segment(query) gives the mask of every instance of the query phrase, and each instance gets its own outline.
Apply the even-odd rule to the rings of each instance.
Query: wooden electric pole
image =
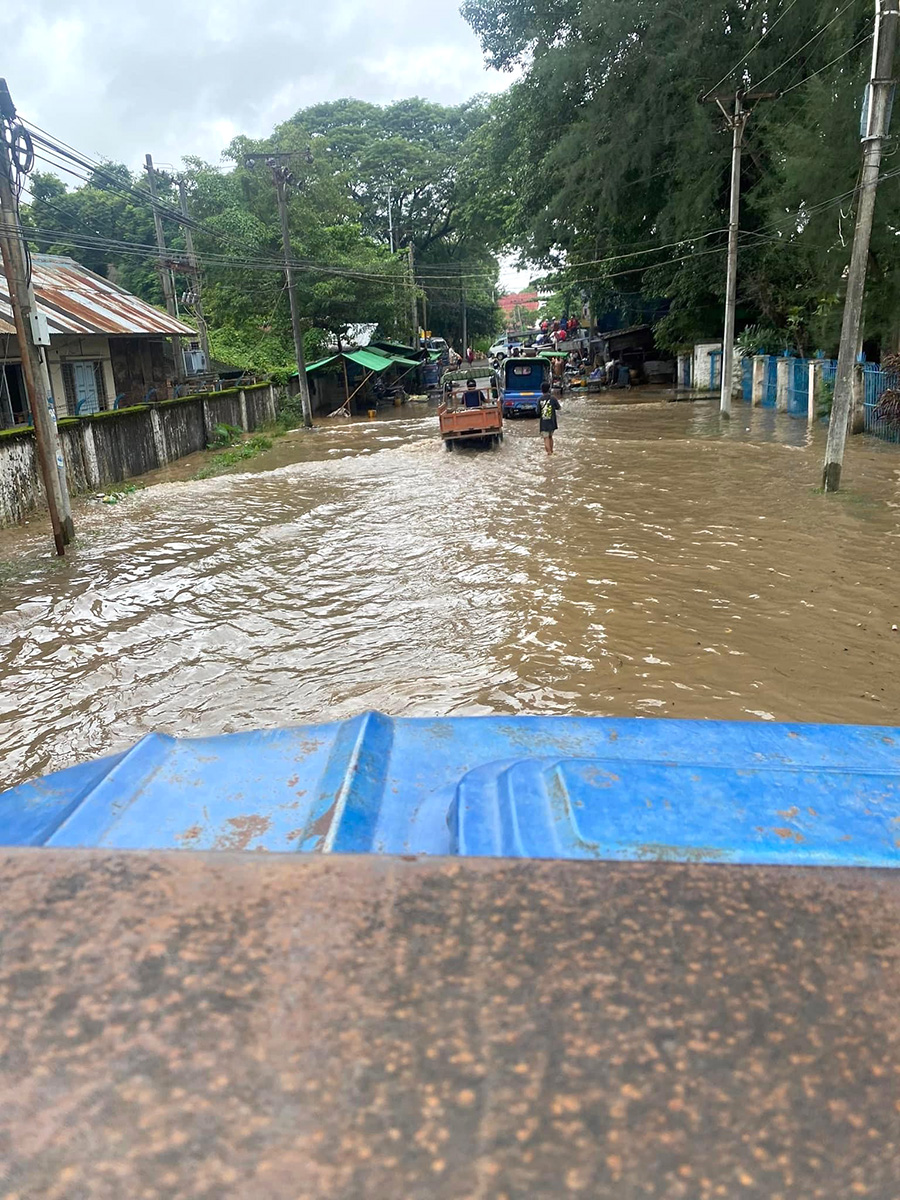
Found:
[[[159,209],[157,196],[156,177],[152,156],[148,153],[145,157],[145,168],[148,174],[149,189],[152,197],[152,209],[157,243],[159,252],[158,269],[167,313],[174,319],[178,317],[173,284],[167,257],[167,250],[161,216]],[[176,380],[181,381],[184,377],[184,363],[180,338],[173,336],[173,346],[175,373]]]
[[[188,223],[189,215],[185,185],[183,178],[179,177],[177,181],[180,211],[185,218],[184,232],[189,268],[193,282],[194,302],[192,306],[196,319],[201,349],[204,356],[206,372],[210,370],[208,328],[203,311],[202,300],[202,286],[199,265],[195,252],[192,231]]]
[[[720,378],[720,412],[727,417],[731,416],[734,358],[734,338],[736,303],[740,196],[740,178],[742,150],[744,131],[752,108],[745,107],[746,102],[777,98],[781,93],[771,92],[746,93],[738,89],[733,96],[733,111],[729,112],[718,96],[709,97],[717,104],[733,134],[730,185],[729,229],[722,359]]]
[[[868,256],[883,146],[888,130],[894,85],[894,60],[898,31],[898,0],[876,0],[876,9],[872,64],[861,126],[861,137],[863,145],[862,167],[857,193],[857,215],[846,292],[823,475],[823,487],[826,492],[839,491],[843,459],[852,408],[853,378],[861,330]]]
[[[409,273],[411,296],[412,345],[415,351],[419,349],[419,338],[418,311],[415,276],[414,255],[414,248],[411,240],[408,247]]]
[[[312,412],[299,312],[291,263],[290,236],[285,191],[285,169],[272,159],[268,162],[271,168],[276,190],[280,218],[285,265],[285,277],[289,298],[293,337],[298,371],[299,385],[304,426],[308,428],[312,428]]]
[[[23,379],[31,411],[37,456],[46,496],[56,551],[61,557],[74,534],[64,461],[60,446],[47,364],[35,339],[34,324],[41,324],[26,260],[24,237],[18,217],[18,206],[13,188],[15,155],[19,144],[20,129],[16,120],[16,111],[5,80],[0,79],[0,249],[20,352]]]

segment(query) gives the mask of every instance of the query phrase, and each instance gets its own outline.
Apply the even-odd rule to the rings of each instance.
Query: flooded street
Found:
[[[900,534],[900,452],[866,439],[853,440],[844,472],[849,491],[827,499],[816,493],[825,429],[742,405],[723,429],[712,402],[601,407],[593,398],[566,398],[554,457],[544,455],[535,422],[510,423],[499,451],[444,453],[433,408],[412,404],[391,418],[290,435],[238,474],[207,480],[157,482],[115,507],[78,503],[79,544],[62,564],[51,559],[43,520],[0,535],[0,786],[124,747],[150,730],[189,735],[326,720],[374,708],[393,715],[562,713],[891,723],[897,720],[900,605],[893,562]]]

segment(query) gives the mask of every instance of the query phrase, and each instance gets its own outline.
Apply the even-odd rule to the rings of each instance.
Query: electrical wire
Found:
[[[733,67],[702,96],[703,102],[727,79],[741,66],[742,66],[754,51],[796,4],[798,0],[791,0],[787,7],[763,33],[757,41]]]
[[[783,90],[782,95],[786,95],[823,72],[870,40],[872,33],[871,29],[865,36],[835,58],[806,77]]]
[[[754,82],[754,88],[759,88],[773,76],[816,40],[844,13],[855,4],[858,0],[850,0],[823,26],[818,30],[792,54],[760,80]]]

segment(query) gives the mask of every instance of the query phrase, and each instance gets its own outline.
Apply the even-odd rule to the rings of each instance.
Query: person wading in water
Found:
[[[561,407],[557,398],[552,395],[550,383],[544,382],[542,386],[542,393],[539,412],[540,418],[540,430],[543,437],[547,455],[553,453],[553,435],[558,426],[556,413]]]

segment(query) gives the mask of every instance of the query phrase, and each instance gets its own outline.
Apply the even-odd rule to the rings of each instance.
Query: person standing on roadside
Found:
[[[539,407],[540,425],[540,431],[544,439],[546,454],[552,454],[554,449],[553,444],[553,436],[558,426],[557,413],[561,407],[558,399],[552,394],[551,385],[547,382],[543,382],[541,389],[542,393]]]
[[[467,362],[470,366],[474,363],[475,356],[473,348],[470,345],[466,350],[466,358]]]

